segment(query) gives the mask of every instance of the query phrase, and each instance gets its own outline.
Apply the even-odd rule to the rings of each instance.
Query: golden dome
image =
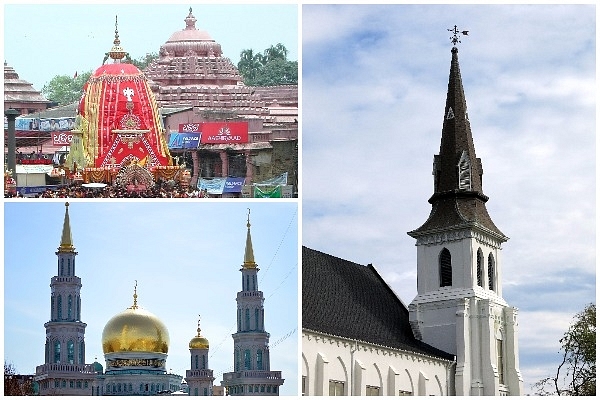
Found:
[[[105,326],[102,335],[102,344],[104,354],[116,352],[143,352],[168,353],[169,341],[169,335],[166,326],[154,315],[148,311],[137,306],[137,294],[134,294],[134,305],[111,318]]]
[[[189,349],[209,349],[209,343],[208,339],[207,339],[201,335],[200,322],[200,320],[198,320],[197,336],[196,336],[190,340],[189,345]]]

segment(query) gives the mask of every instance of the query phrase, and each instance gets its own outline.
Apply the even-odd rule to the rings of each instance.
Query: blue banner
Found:
[[[169,149],[196,149],[200,141],[201,133],[171,133],[169,139],[169,143],[168,145]]]
[[[240,193],[244,184],[245,178],[242,178],[228,177],[225,182],[225,187],[224,185],[223,193]]]

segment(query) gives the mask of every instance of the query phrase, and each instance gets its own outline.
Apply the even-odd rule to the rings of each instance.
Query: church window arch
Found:
[[[70,320],[72,319],[72,312],[73,302],[72,295],[69,295],[68,298],[68,307],[67,312],[68,310],[68,315],[67,319]]]
[[[249,275],[246,275],[246,290],[249,291],[250,289],[249,279]]]
[[[499,330],[496,335],[496,354],[497,358],[496,363],[499,379],[499,384],[505,384],[504,373],[504,347],[502,331]]]
[[[198,387],[194,388],[194,396],[198,396],[199,394],[198,388],[196,388]]]
[[[235,349],[235,357],[234,355],[235,361],[235,370],[236,372],[240,370],[240,351],[239,349]]]
[[[441,252],[439,257],[440,283],[440,287],[448,286],[452,286],[452,272],[451,255],[448,249],[444,248]]]
[[[206,388],[203,389],[204,396],[208,396],[208,389]]]
[[[488,284],[489,290],[495,291],[495,264],[493,256],[491,252],[488,257],[488,280],[489,286]]]
[[[60,355],[61,349],[61,344],[59,340],[55,340],[54,345],[54,363],[60,363],[61,353]]]
[[[62,319],[62,297],[59,293],[57,300],[57,319],[60,320]]]
[[[482,251],[480,247],[477,252],[477,263],[476,268],[477,286],[484,287],[483,280],[483,265],[484,259]]]
[[[54,296],[51,296],[51,320],[53,321],[55,320],[55,316],[54,301]]]
[[[81,321],[81,299],[78,295],[77,297],[77,320],[80,321]]]

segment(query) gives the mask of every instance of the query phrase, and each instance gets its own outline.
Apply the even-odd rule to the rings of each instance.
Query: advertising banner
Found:
[[[202,124],[202,132],[201,143],[206,144],[217,144],[248,143],[248,122],[206,122]]]
[[[27,118],[23,117],[23,118],[20,117],[15,119],[15,130],[23,130],[27,131],[34,130],[38,130],[39,126],[39,119],[35,118]]]
[[[39,120],[39,131],[61,131],[70,130],[74,129],[75,123],[75,117],[70,117],[66,118],[48,118]]]
[[[225,185],[223,189],[223,193],[240,193],[244,184],[245,178],[242,178],[228,177],[225,182]]]
[[[282,188],[281,186],[269,187],[264,187],[254,186],[254,198],[281,198],[282,196]]]
[[[201,133],[171,133],[169,139],[169,143],[168,145],[169,149],[196,149],[200,142]]]
[[[73,137],[72,133],[63,131],[63,132],[58,131],[54,131],[53,133],[52,131],[52,144],[56,146],[66,146],[70,145]]]
[[[202,124],[200,123],[187,123],[183,124],[179,124],[179,127],[178,132],[183,133],[200,133]]]

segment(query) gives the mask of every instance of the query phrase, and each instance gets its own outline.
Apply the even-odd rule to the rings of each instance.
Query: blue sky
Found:
[[[121,45],[134,60],[148,53],[156,53],[172,34],[185,28],[185,20],[191,6],[196,20],[196,28],[207,32],[221,47],[224,56],[229,58],[236,66],[241,51],[247,49],[262,52],[272,45],[282,43],[289,51],[288,60],[298,60],[298,4],[195,4],[176,2],[168,5],[149,2],[136,2],[105,4],[22,4],[4,2],[4,60],[15,69],[20,78],[32,83],[35,89],[39,91],[56,75],[74,76],[76,70],[80,73],[94,70],[100,66],[105,54],[113,46],[115,26],[115,16],[118,16],[118,28]]]
[[[82,280],[82,319],[86,324],[86,363],[92,363],[95,358],[104,365],[101,341],[102,330],[111,317],[132,305],[134,283],[138,282],[138,304],[160,318],[169,329],[170,341],[167,369],[184,376],[189,367],[189,340],[196,335],[197,321],[200,313],[202,334],[210,341],[209,364],[219,385],[223,373],[233,371],[233,335],[236,327],[236,295],[241,289],[241,266],[245,250],[247,208],[251,209],[250,219],[254,254],[259,267],[259,288],[265,296],[265,327],[270,334],[271,370],[282,370],[285,381],[280,394],[293,395],[298,393],[297,377],[298,343],[298,208],[296,202],[124,201],[79,201],[70,199],[69,211],[74,244],[77,252],[77,274]],[[4,358],[15,365],[19,373],[34,374],[36,366],[44,363],[45,324],[49,319],[50,280],[56,273],[56,251],[60,241],[65,210],[64,201],[36,201],[4,202]]]
[[[458,44],[460,65],[477,156],[483,161],[483,192],[490,197],[486,207],[497,226],[511,239],[502,248],[504,298],[519,310],[520,365],[526,393],[530,393],[532,383],[555,372],[559,360],[559,341],[574,315],[596,299],[596,230],[595,89],[596,9],[594,5],[521,6],[517,5],[303,5],[302,10],[302,101],[303,245],[362,264],[372,263],[407,305],[416,295],[416,242],[405,233],[419,227],[427,218],[432,207],[427,201],[433,193],[432,162],[439,150],[451,57],[450,27],[470,31]]]

